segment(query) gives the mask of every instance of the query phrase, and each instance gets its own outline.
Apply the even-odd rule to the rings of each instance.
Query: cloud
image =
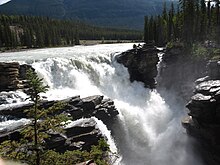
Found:
[[[11,0],[0,0],[0,5],[5,3]]]

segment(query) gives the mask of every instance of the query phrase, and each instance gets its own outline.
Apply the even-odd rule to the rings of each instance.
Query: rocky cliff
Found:
[[[138,46],[134,45],[134,48],[125,52],[121,54],[116,57],[117,61],[122,64],[129,69],[128,70],[130,77],[131,82],[136,81],[140,81],[144,83],[145,85],[145,87],[154,88],[155,88],[156,84],[155,78],[157,75],[157,65],[159,61],[158,54],[159,51],[158,51],[154,45],[150,44],[148,45],[146,44],[142,46]]]
[[[15,62],[8,63],[2,62],[0,62],[0,92],[3,91],[11,91],[19,89],[22,89],[26,87],[25,78],[26,80],[26,71],[31,68],[30,66],[25,64],[23,65],[19,65],[19,63]]]
[[[186,106],[189,110],[188,116],[182,120],[182,124],[186,129],[188,134],[196,138],[200,143],[203,149],[202,151],[203,157],[207,165],[220,165],[220,61],[210,61],[208,65],[208,75],[205,77],[197,80],[196,83],[197,84],[195,88],[194,95]]]
[[[206,61],[202,59],[193,59],[189,52],[185,51],[183,45],[179,44],[175,44],[177,45],[174,45],[170,48],[166,48],[162,58],[162,61],[160,65],[159,71],[159,75],[157,79],[158,85],[158,90],[163,91],[165,91],[165,95],[167,95],[167,91],[175,95],[180,98],[184,101],[188,101],[193,94],[194,82],[194,81],[200,77],[204,76],[206,73]]]

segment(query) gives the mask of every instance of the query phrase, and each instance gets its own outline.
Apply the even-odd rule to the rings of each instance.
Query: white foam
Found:
[[[114,137],[119,151],[123,158],[120,164],[132,165],[136,164],[141,165],[191,165],[201,165],[198,159],[190,149],[188,144],[191,144],[189,140],[183,133],[180,123],[180,119],[183,114],[181,109],[171,109],[166,103],[157,91],[151,91],[145,88],[143,83],[136,82],[130,83],[127,69],[114,60],[114,54],[130,49],[133,44],[113,44],[111,45],[99,45],[86,47],[82,46],[63,48],[57,48],[33,50],[24,52],[12,53],[3,53],[0,57],[0,61],[24,61],[32,65],[38,73],[51,88],[45,95],[50,99],[60,99],[72,96],[79,95],[83,97],[91,95],[100,94],[113,99],[120,113],[117,125],[114,129]],[[110,132],[106,130],[102,124],[100,124],[103,132],[106,136],[110,137]],[[116,146],[112,140],[108,141],[114,147]],[[101,123],[98,119],[96,123]]]

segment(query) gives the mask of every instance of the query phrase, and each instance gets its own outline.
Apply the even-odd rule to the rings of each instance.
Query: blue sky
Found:
[[[0,0],[0,4],[6,3],[7,2],[11,0]]]

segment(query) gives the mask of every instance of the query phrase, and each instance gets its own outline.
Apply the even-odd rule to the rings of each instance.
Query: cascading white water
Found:
[[[11,53],[2,53],[0,57],[0,61],[20,61],[20,63],[27,63],[32,65],[38,73],[51,88],[45,95],[50,99],[60,99],[76,95],[80,95],[82,97],[99,94],[113,99],[117,108],[120,112],[118,121],[114,127],[114,137],[119,151],[122,156],[122,160],[119,164],[132,165],[200,165],[202,164],[196,156],[190,147],[191,141],[184,133],[180,123],[181,118],[184,113],[183,108],[177,107],[174,109],[169,107],[160,95],[156,90],[152,91],[145,88],[143,84],[139,82],[130,83],[128,72],[126,68],[119,64],[114,60],[114,56],[117,52],[121,52],[132,48],[132,44],[116,44],[112,45],[81,46],[64,48],[57,48],[33,50],[25,52]]]

